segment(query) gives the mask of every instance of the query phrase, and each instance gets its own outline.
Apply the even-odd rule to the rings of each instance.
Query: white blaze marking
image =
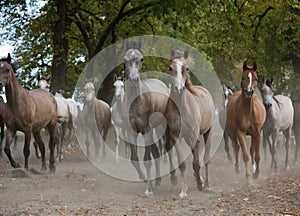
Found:
[[[180,87],[180,91],[183,85],[182,84],[182,71],[181,73],[183,62],[179,61],[176,61],[177,73],[177,83],[178,87]]]
[[[251,89],[252,83],[252,73],[250,73],[248,74],[249,80],[248,91],[252,90]]]

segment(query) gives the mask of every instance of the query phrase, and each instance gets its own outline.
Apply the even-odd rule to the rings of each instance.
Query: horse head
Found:
[[[123,100],[124,92],[125,92],[124,87],[124,81],[122,77],[119,77],[115,76],[115,80],[114,84],[115,90],[115,96],[117,100]]]
[[[234,91],[232,88],[223,84],[224,96],[225,100],[224,104],[226,107],[229,97],[233,95]]]
[[[174,46],[171,49],[171,63],[169,67],[171,75],[172,75],[173,79],[173,86],[175,90],[178,94],[182,93],[185,89],[187,85],[186,85],[189,80],[189,68],[192,61],[190,54],[189,48],[186,48],[184,52],[182,52],[178,50],[174,50]]]
[[[11,80],[11,76],[13,75],[16,70],[16,65],[11,63],[11,57],[9,52],[7,58],[0,59],[0,89],[1,89],[7,85]]]
[[[260,91],[261,91],[261,94],[264,106],[268,109],[269,108],[272,106],[272,100],[275,90],[274,86],[273,85],[273,78],[269,79],[271,80],[263,80]]]
[[[141,51],[141,45],[140,41],[139,43],[132,41],[129,45],[128,43],[126,50],[124,58],[125,76],[126,80],[133,81],[139,81],[140,77],[140,72],[142,65],[142,63],[144,59],[143,55]]]
[[[51,78],[51,76],[45,77],[39,75],[41,74],[38,74],[37,77],[38,82],[38,86],[41,90],[42,89],[48,90],[48,86]]]
[[[251,98],[257,85],[257,81],[258,79],[256,69],[257,71],[257,67],[256,62],[254,62],[252,67],[250,67],[248,66],[246,60],[243,65],[243,69],[241,83],[241,89],[244,93],[246,97],[247,98]]]
[[[84,90],[85,100],[88,104],[91,104],[95,97],[95,91],[94,80],[92,79],[86,79],[85,82]]]

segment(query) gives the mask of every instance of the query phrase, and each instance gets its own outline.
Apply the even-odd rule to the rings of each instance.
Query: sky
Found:
[[[6,57],[9,52],[13,55],[14,54],[10,52],[12,52],[12,46],[11,46],[7,44],[1,44],[0,47],[0,58],[5,57]]]

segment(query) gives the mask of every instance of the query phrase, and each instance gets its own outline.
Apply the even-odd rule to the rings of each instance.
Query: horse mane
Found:
[[[193,95],[198,96],[196,89],[194,88],[192,83],[190,79],[190,77],[188,74],[185,84],[185,86]]]

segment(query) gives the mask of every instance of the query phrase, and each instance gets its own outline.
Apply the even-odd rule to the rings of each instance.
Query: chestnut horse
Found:
[[[266,147],[267,141],[269,145],[270,151],[272,157],[271,170],[278,171],[277,161],[276,148],[278,140],[278,134],[282,131],[285,137],[285,146],[286,152],[285,165],[285,169],[288,170],[289,168],[288,156],[289,144],[292,130],[293,122],[293,118],[294,112],[292,102],[290,98],[282,95],[278,95],[274,96],[275,89],[273,85],[273,79],[269,80],[263,80],[262,86],[260,84],[260,89],[263,101],[266,111],[266,119],[263,128],[263,144],[265,156],[266,158]],[[270,136],[273,138],[271,143]]]
[[[183,141],[184,139],[193,154],[193,165],[194,175],[196,178],[198,189],[203,191],[204,187],[209,187],[208,172],[208,165],[210,158],[210,153],[212,132],[212,128],[214,121],[214,114],[215,108],[212,96],[211,95],[208,90],[200,86],[193,86],[189,78],[189,70],[192,60],[188,47],[184,52],[176,51],[172,48],[171,51],[171,62],[170,69],[173,80],[171,86],[171,90],[166,109],[165,114],[169,130],[169,137],[167,137],[167,144],[169,141],[171,147],[175,146],[177,153],[179,167],[181,174],[182,188],[179,196],[182,198],[187,196],[187,184],[185,178],[185,168],[186,170],[185,159],[182,150],[184,145]],[[200,140],[203,135],[205,146],[205,153],[204,158],[206,174],[205,183],[203,187],[203,181],[200,175],[200,164],[199,160],[200,144]]]
[[[246,135],[251,135],[251,143],[250,152],[252,163],[253,175],[254,179],[258,178],[260,172],[260,168],[259,164],[260,160],[260,152],[261,132],[266,116],[266,112],[264,106],[257,95],[253,93],[255,88],[256,88],[258,79],[256,69],[257,71],[257,66],[254,61],[253,67],[248,67],[246,60],[243,65],[243,69],[241,81],[241,90],[236,92],[230,97],[227,105],[226,114],[226,127],[232,140],[235,144],[235,157],[236,155],[235,170],[238,174],[240,170],[239,163],[239,153],[240,147],[242,148],[243,158],[245,166],[247,183],[251,183],[252,181],[248,164],[249,160],[249,156],[246,141]],[[255,157],[255,163],[253,162]]]
[[[0,60],[0,88],[5,87],[5,93],[7,100],[4,113],[4,121],[7,127],[6,138],[6,142],[4,150],[10,161],[12,167],[17,168],[21,166],[12,158],[10,147],[11,140],[16,133],[16,131],[22,131],[25,135],[25,141],[23,151],[25,158],[25,169],[28,169],[28,161],[30,150],[31,133],[32,133],[39,146],[42,158],[42,169],[46,170],[45,145],[42,139],[40,132],[42,128],[47,128],[50,136],[49,146],[50,150],[50,172],[55,172],[55,168],[54,161],[55,163],[54,155],[55,141],[54,143],[57,115],[57,106],[54,97],[48,92],[41,89],[37,89],[29,91],[19,85],[18,81],[15,76],[16,69],[16,65],[11,63],[11,57],[8,53],[8,58]]]
[[[293,103],[294,113],[294,121],[293,128],[296,142],[295,157],[295,161],[297,161],[298,157],[299,155],[300,157],[300,99],[296,100],[293,100],[292,105]]]
[[[233,96],[234,90],[228,86],[223,85],[224,95],[224,108],[220,110],[219,115],[219,121],[221,128],[222,126],[223,132],[223,138],[225,146],[225,150],[227,154],[227,159],[230,161],[232,161],[232,158],[230,154],[229,145],[228,147],[229,140],[230,138],[227,130],[226,129],[226,107],[230,96],[231,98],[232,94]],[[232,142],[232,146],[234,150],[234,146]]]

